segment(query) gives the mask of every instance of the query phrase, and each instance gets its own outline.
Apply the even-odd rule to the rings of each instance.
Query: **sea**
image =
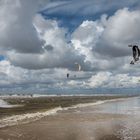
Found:
[[[99,130],[103,130],[106,132],[108,128],[110,128],[109,130],[113,129],[115,130],[114,131],[110,133],[118,138],[118,139],[123,140],[140,140],[140,98],[139,96],[133,97],[130,96],[129,98],[115,99],[102,101],[98,101],[94,103],[89,103],[79,104],[74,106],[68,107],[63,108],[59,107],[53,109],[45,112],[30,113],[26,114],[11,116],[0,120],[0,127],[3,128],[3,127],[17,125],[17,122],[28,123],[31,121],[35,121],[42,118],[46,116],[57,115],[61,116],[61,120],[64,120],[62,119],[67,113],[67,118],[71,118],[76,119],[77,116],[80,120],[77,120],[77,128],[79,124],[84,124],[83,130],[88,130],[89,136],[86,133],[86,131],[84,132],[88,140],[88,136],[91,139],[96,140],[96,138],[92,138],[95,136],[93,132],[94,132],[96,126]],[[91,121],[95,116],[95,114],[99,114],[99,116],[108,116],[109,119],[104,119],[101,117],[101,119],[97,117],[97,121]],[[0,99],[0,106],[3,107],[12,107],[2,99]],[[120,116],[122,117],[117,117],[115,118],[114,116]],[[114,129],[114,126],[119,128],[118,129],[116,128]],[[113,117],[109,117],[112,115]],[[76,117],[72,117],[75,116],[76,114]],[[81,118],[81,123],[80,121]]]

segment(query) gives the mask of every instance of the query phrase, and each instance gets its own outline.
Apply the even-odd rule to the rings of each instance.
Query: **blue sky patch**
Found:
[[[4,59],[6,58],[2,55],[0,55],[0,61],[6,60]]]
[[[86,0],[88,1],[82,0],[67,0],[63,1],[53,0],[54,1],[50,1],[50,2],[45,9],[40,12],[45,19],[54,19],[58,21],[60,27],[64,27],[68,29],[70,33],[74,31],[83,21],[88,20],[93,20],[93,21],[98,19],[102,16],[100,15],[106,14],[109,16],[113,15],[117,10],[126,7],[134,9],[137,8],[138,4],[136,3],[139,3],[138,0],[130,1],[132,0],[123,0],[119,2],[120,1],[111,0],[113,1],[107,0],[103,0],[99,1],[95,0]]]

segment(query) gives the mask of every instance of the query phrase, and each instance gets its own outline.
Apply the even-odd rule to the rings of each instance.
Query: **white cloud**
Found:
[[[89,80],[88,86],[89,85],[91,87],[99,87],[104,86],[105,82],[108,82],[109,78],[111,75],[111,73],[107,72],[101,72],[96,75],[92,76]]]
[[[0,48],[1,46],[4,50],[11,49],[9,50],[14,50],[23,53],[39,53],[43,44],[43,40],[41,40],[39,39],[36,31],[32,23],[33,18],[36,14],[37,13],[39,8],[39,4],[38,0],[35,2],[32,0],[27,1],[15,0],[11,1],[7,0],[1,0],[0,3],[0,26],[1,24],[0,33],[1,31],[0,38]]]
[[[140,10],[130,10],[126,8],[118,10],[115,14],[110,17],[102,15],[100,19],[93,21],[85,20],[75,30],[71,35],[70,43],[67,42],[66,34],[68,34],[68,30],[62,27],[59,27],[59,21],[49,19],[45,19],[37,13],[40,8],[40,1],[38,0],[35,2],[32,0],[27,1],[15,0],[12,3],[7,0],[0,0],[0,7],[0,46],[1,54],[5,56],[7,60],[0,61],[0,87],[13,88],[21,90],[22,88],[39,89],[45,90],[48,88],[55,88],[53,89],[62,88],[90,88],[103,87],[107,88],[110,87],[134,87],[138,86],[140,65],[129,66],[131,51],[127,46],[130,42],[138,42],[140,39],[139,27],[140,28]],[[79,73],[76,68],[75,62],[80,63],[82,69]],[[70,73],[70,79],[66,78],[66,73]]]
[[[35,91],[46,92],[50,89],[56,90],[56,91],[61,89],[63,90],[78,89],[79,91],[83,89],[100,88],[117,88],[130,87],[134,88],[138,86],[139,85],[140,77],[138,76],[140,73],[138,73],[135,75],[126,74],[122,74],[107,72],[97,72],[99,73],[86,72],[86,73],[81,71],[81,72],[68,71],[67,69],[49,69],[33,70],[29,70],[18,67],[13,66],[9,61],[5,60],[0,62],[0,87],[1,87],[0,91],[4,91],[7,90],[11,92],[17,92],[19,91],[28,93],[29,92]],[[66,74],[69,72],[70,76],[67,80]]]
[[[104,29],[100,24],[98,21],[84,21],[74,32],[72,35],[72,39],[71,39],[74,49],[78,51],[80,54],[85,56],[85,61],[88,61],[92,63],[92,61],[94,61],[93,55],[94,57],[94,52],[92,52],[93,48],[97,45],[96,44],[100,37]]]
[[[135,43],[139,43],[140,37],[139,29],[140,27],[140,12],[139,10],[133,11],[131,11],[126,8],[119,10],[112,16],[108,18],[105,25],[105,29],[96,49],[99,53],[106,55],[108,55],[114,57],[119,57],[123,56],[130,55],[130,48],[126,47],[129,45],[127,44]]]
[[[92,87],[98,88],[96,87],[112,88],[121,88],[126,87],[124,88],[129,87],[137,87],[139,85],[140,77],[140,76],[135,76],[127,74],[115,74],[108,72],[99,72],[98,74],[93,76],[88,80],[87,85],[88,86],[94,88]]]
[[[76,70],[75,67],[75,62],[79,63],[82,67],[84,71],[85,68],[89,68],[86,66],[88,65],[85,61],[84,63],[85,58],[82,54],[78,53],[80,52],[68,44],[66,39],[65,35],[67,32],[67,30],[59,27],[57,22],[54,20],[44,20],[40,15],[36,15],[35,19],[34,20],[34,25],[36,28],[40,39],[44,40],[44,44],[42,48],[42,52],[38,53],[39,54],[31,53],[22,53],[14,51],[7,51],[7,56],[11,63],[15,65],[16,66],[18,66],[29,69],[34,69],[53,68],[68,68],[72,70]]]

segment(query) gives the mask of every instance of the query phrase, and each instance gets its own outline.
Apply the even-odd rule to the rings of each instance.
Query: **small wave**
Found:
[[[118,98],[116,99],[103,100],[95,101],[97,102],[87,103],[82,103],[74,105],[69,107],[63,108],[63,110],[74,109],[75,108],[79,108],[91,106],[100,105],[104,103],[111,102],[120,101],[128,99],[132,99],[130,98]]]
[[[93,103],[84,103],[75,105],[68,107],[63,108],[63,110],[73,109],[77,108],[81,108],[91,106],[99,105],[105,103],[107,101],[97,101]]]
[[[62,108],[60,107],[59,107],[43,112],[30,113],[19,115],[15,115],[1,119],[0,122],[0,128],[6,127],[7,126],[11,126],[21,124],[27,123],[41,119],[41,118],[49,115],[53,115],[57,113],[58,110],[62,110]]]
[[[5,101],[1,99],[0,100],[0,108],[10,108],[18,106],[19,105],[11,105],[9,104]]]

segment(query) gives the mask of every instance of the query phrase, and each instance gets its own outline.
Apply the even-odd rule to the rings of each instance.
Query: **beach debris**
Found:
[[[138,46],[136,45],[128,45],[128,47],[132,47],[133,59],[130,63],[130,64],[134,65],[136,61],[137,62],[139,60],[140,54],[140,50]]]

